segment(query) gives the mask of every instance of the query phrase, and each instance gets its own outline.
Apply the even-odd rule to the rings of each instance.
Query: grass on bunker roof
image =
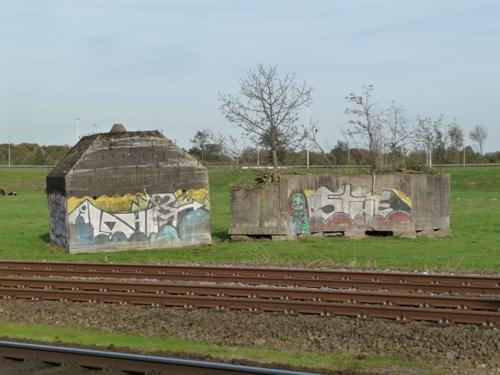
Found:
[[[254,172],[241,170],[209,169],[213,245],[187,248],[91,254],[67,254],[60,248],[51,246],[49,242],[47,201],[43,189],[45,185],[45,177],[49,170],[42,168],[0,168],[0,187],[8,191],[17,191],[19,196],[0,198],[0,258],[67,261],[122,262],[138,263],[263,264],[316,267],[343,267],[449,271],[500,272],[500,167],[443,168],[442,173],[450,173],[452,183],[452,209],[451,224],[453,233],[450,237],[406,239],[386,237],[377,237],[360,240],[347,240],[343,238],[313,238],[294,241],[276,241],[262,240],[243,242],[229,242],[227,232],[230,220],[230,184],[254,178]],[[306,172],[324,173],[330,170],[313,168]],[[347,173],[358,173],[355,169]]]

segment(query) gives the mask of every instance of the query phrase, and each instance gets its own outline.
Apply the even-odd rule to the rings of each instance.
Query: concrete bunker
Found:
[[[210,224],[210,207],[207,170],[199,162],[157,131],[127,131],[123,125],[115,124],[110,132],[94,134],[82,138],[47,176],[47,187],[51,244],[64,247],[70,253],[177,247],[211,243]]]
[[[234,239],[249,237],[269,237],[275,239],[291,239],[301,235],[344,235],[348,237],[359,238],[368,234],[393,235],[413,238],[417,235],[441,235],[448,234],[450,229],[450,184],[448,175],[432,174],[391,173],[378,175],[352,175],[346,176],[329,174],[309,175],[282,175],[277,183],[268,182],[254,187],[237,187],[232,190],[231,201],[231,223],[229,234]]]

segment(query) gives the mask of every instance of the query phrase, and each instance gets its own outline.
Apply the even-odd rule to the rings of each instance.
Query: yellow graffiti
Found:
[[[138,212],[146,209],[150,198],[146,193],[140,193],[130,194],[110,196],[104,195],[95,198],[87,196],[81,197],[72,197],[68,198],[67,203],[68,212],[70,213],[77,207],[86,200],[91,201],[94,206],[104,211],[112,213],[123,212]],[[175,192],[176,200],[173,207],[180,207],[183,205],[191,203],[195,200],[206,207],[208,209],[210,209],[210,204],[209,200],[208,189],[198,189],[178,190]]]
[[[310,197],[314,195],[315,191],[316,190],[310,189],[304,189],[304,191],[303,191],[306,197]]]
[[[94,206],[104,211],[113,213],[120,212],[136,212],[141,211],[147,208],[148,198],[145,193],[138,193],[134,194],[126,194],[122,196],[118,195],[111,196],[104,195],[100,196],[95,199],[91,197],[87,196],[80,198],[74,197],[70,197],[67,201],[68,212],[72,212],[77,207],[85,200],[90,200]]]
[[[405,194],[405,193],[398,189],[395,188],[391,190],[404,202],[411,208],[413,204],[412,198]]]
[[[192,189],[184,190],[178,189],[175,193],[177,200],[175,206],[178,207],[192,202],[192,200],[195,200],[206,207],[208,209],[210,209],[209,192],[205,187],[200,189]]]

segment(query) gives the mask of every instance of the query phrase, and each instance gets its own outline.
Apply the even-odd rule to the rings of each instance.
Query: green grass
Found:
[[[228,241],[227,232],[230,220],[230,184],[252,179],[255,172],[217,169],[209,170],[210,184],[213,245],[191,248],[71,255],[49,244],[47,203],[43,190],[47,169],[0,169],[0,186],[7,190],[17,190],[19,197],[0,199],[0,259],[35,259],[77,261],[161,263],[230,263],[323,266],[373,267],[411,270],[416,269],[500,272],[500,167],[483,167],[479,168],[449,168],[442,171],[451,174],[452,188],[452,235],[444,238],[418,238],[414,240],[388,237],[369,238],[362,240],[348,240],[341,238],[314,238],[295,241],[277,242],[262,240],[251,242],[232,243]],[[330,172],[326,168],[309,172]],[[355,169],[341,172],[358,173]]]
[[[424,365],[404,360],[374,356],[359,358],[355,355],[315,353],[311,352],[281,351],[252,347],[219,346],[184,340],[174,337],[139,336],[108,333],[76,327],[59,327],[40,325],[23,326],[15,323],[0,321],[0,336],[12,339],[26,339],[49,343],[63,342],[67,344],[101,347],[105,349],[118,349],[145,352],[165,352],[187,357],[192,356],[209,356],[216,360],[228,361],[235,360],[253,361],[265,364],[286,364],[296,367],[304,367],[312,369],[361,369],[365,368],[374,369],[392,366],[397,366],[425,368]]]
[[[49,244],[47,203],[43,190],[47,169],[0,169],[0,188],[18,191],[19,197],[0,199],[0,259],[34,259],[78,261],[158,263],[231,263],[330,266],[376,267],[398,269],[420,269],[500,272],[500,167],[486,167],[482,168],[457,168],[442,170],[452,176],[452,223],[453,235],[445,238],[418,238],[414,240],[382,237],[359,240],[346,240],[342,238],[310,239],[283,242],[261,241],[229,243],[227,234],[230,218],[230,187],[233,183],[252,180],[254,172],[216,169],[210,169],[210,184],[213,245],[193,248],[72,255]],[[242,359],[264,363],[281,363],[318,369],[403,367],[409,366],[422,368],[422,365],[389,358],[371,357],[363,359],[336,353],[325,354],[302,352],[276,351],[264,348],[248,347],[224,347],[188,341],[173,337],[156,337],[121,335],[70,327],[34,325],[26,326],[0,321],[0,334],[5,337],[28,339],[47,342],[61,342],[84,345],[128,348],[140,351],[204,354],[221,360]],[[323,173],[329,170],[311,168],[310,172]],[[356,169],[342,172],[357,173]]]

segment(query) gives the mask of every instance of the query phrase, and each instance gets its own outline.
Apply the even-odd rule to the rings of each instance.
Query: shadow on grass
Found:
[[[38,236],[43,242],[50,244],[50,235],[49,233],[45,233]]]
[[[211,234],[214,240],[215,239],[216,239],[220,241],[226,241],[230,240],[230,237],[227,230],[223,230],[221,231],[213,231]]]

